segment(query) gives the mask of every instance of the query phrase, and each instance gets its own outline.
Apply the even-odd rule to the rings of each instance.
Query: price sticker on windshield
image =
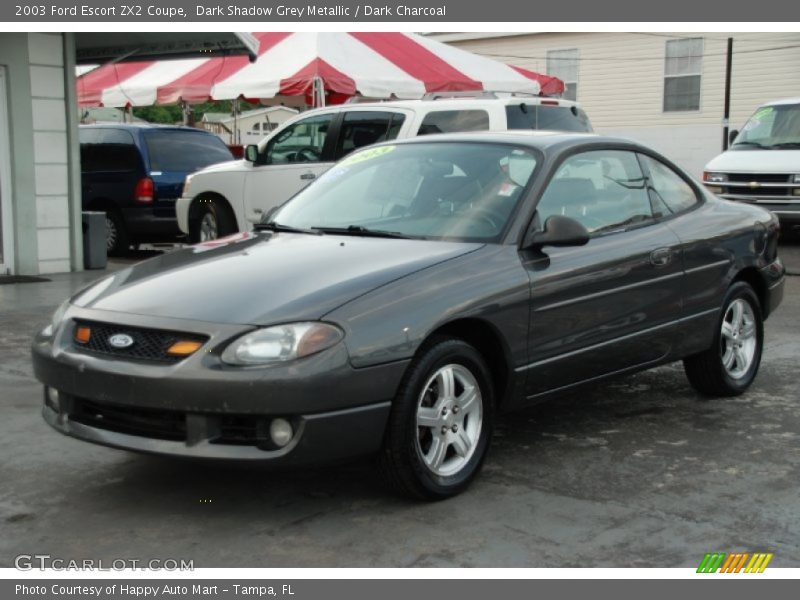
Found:
[[[393,145],[386,146],[381,146],[365,150],[352,155],[340,163],[341,166],[348,166],[371,160],[377,158],[393,151],[397,147]]]

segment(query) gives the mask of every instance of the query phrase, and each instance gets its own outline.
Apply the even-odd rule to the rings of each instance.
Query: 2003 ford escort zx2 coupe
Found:
[[[690,383],[704,395],[729,396],[744,392],[754,380],[761,360],[764,321],[782,300],[784,269],[777,255],[778,222],[768,211],[715,198],[663,156],[632,142],[586,134],[518,133],[449,134],[374,146],[351,155],[266,218],[254,231],[184,249],[124,269],[79,292],[58,309],[33,343],[35,374],[45,384],[44,419],[60,432],[84,440],[130,450],[198,458],[259,460],[292,465],[376,452],[389,481],[408,495],[433,499],[456,495],[474,478],[488,450],[495,413],[522,407],[585,383],[682,359]]]

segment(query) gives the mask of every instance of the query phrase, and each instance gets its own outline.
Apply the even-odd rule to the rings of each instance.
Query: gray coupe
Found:
[[[490,445],[494,413],[523,407],[585,384],[683,359],[688,380],[701,394],[732,397],[751,386],[760,365],[765,320],[782,300],[784,269],[777,255],[778,221],[768,211],[715,198],[667,158],[631,141],[586,134],[508,132],[433,136],[373,146],[350,155],[270,215],[251,232],[165,254],[110,275],[65,301],[33,342],[34,373],[45,386],[43,416],[61,433],[91,442],[136,451],[206,459],[254,460],[293,465],[373,453],[395,488],[419,498],[441,499],[462,491],[476,475]]]

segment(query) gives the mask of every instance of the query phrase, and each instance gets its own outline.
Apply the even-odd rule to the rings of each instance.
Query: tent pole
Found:
[[[239,98],[235,98],[232,102],[233,116],[233,144],[236,145],[240,144],[240,138],[238,118],[239,110]]]

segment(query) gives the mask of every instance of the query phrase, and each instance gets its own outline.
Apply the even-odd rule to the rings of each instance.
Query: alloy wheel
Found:
[[[201,220],[199,233],[200,241],[203,242],[214,240],[218,238],[218,226],[216,216],[214,213],[209,211],[204,214]]]
[[[758,332],[755,315],[750,304],[742,298],[738,298],[729,305],[722,322],[721,329],[721,361],[726,372],[732,379],[739,379],[745,376],[752,364],[756,353]]]
[[[465,366],[458,364],[448,364],[438,369],[429,379],[419,397],[416,416],[417,430],[417,449],[426,467],[433,473],[440,476],[451,476],[460,472],[471,459],[479,443],[483,421],[483,401],[480,387],[475,376]]]

